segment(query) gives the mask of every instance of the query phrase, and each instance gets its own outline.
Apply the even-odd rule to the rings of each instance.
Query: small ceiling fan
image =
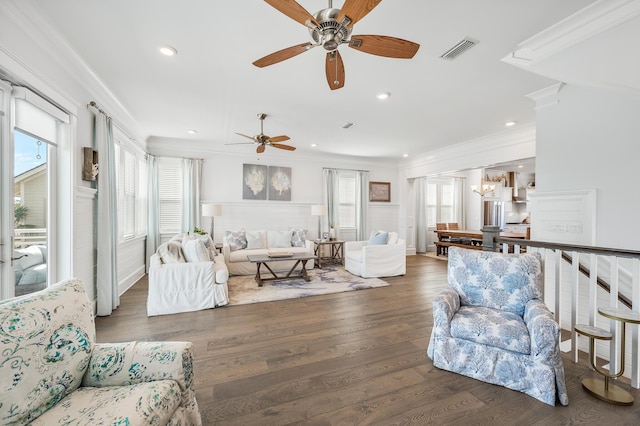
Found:
[[[291,139],[285,135],[270,137],[264,134],[263,129],[263,123],[268,114],[260,113],[257,116],[261,123],[261,130],[259,134],[252,137],[241,133],[235,133],[238,135],[253,140],[253,142],[230,143],[224,145],[249,144],[254,143],[258,144],[256,151],[259,154],[264,152],[267,145],[276,148],[292,151],[296,149],[295,147],[285,144],[279,143]]]
[[[420,45],[413,42],[398,38],[379,35],[352,35],[353,25],[375,8],[383,0],[345,0],[342,9],[332,8],[332,0],[328,0],[328,8],[319,11],[313,16],[294,0],[264,0],[270,5],[292,19],[308,27],[312,41],[294,46],[275,52],[253,62],[255,66],[262,68],[296,56],[318,46],[322,46],[327,52],[325,62],[325,69],[327,81],[331,90],[339,89],[344,86],[345,74],[344,65],[338,49],[339,45],[347,43],[350,47],[362,52],[385,57],[409,59],[414,56]]]

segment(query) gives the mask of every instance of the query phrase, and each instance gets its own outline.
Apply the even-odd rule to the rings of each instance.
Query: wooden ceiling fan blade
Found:
[[[279,135],[281,136],[277,136],[268,138],[268,141],[273,143],[274,142],[282,142],[290,139],[291,138],[285,135]]]
[[[319,25],[315,19],[310,13],[294,0],[265,0],[265,2],[287,16],[303,25],[308,26],[308,23],[311,23],[314,27]]]
[[[272,146],[275,148],[283,149],[291,151],[293,151],[297,148],[289,145],[276,143],[272,143],[271,146]]]
[[[341,89],[344,85],[345,79],[345,71],[343,62],[339,51],[336,50],[332,52],[328,52],[326,56],[325,67],[327,81],[331,90]]]
[[[256,152],[259,154],[264,152],[265,150],[265,145],[263,144],[261,144],[257,147]]]
[[[346,0],[337,18],[337,22],[341,22],[345,15],[352,21],[347,25],[350,27],[365,16],[375,8],[382,0]]]
[[[394,58],[409,59],[413,57],[419,49],[420,45],[410,41],[394,37],[378,35],[353,35],[349,43],[349,47],[367,53],[379,56]]]
[[[267,66],[286,60],[305,52],[315,46],[308,42],[307,42],[299,45],[289,47],[276,52],[270,54],[253,62],[253,66],[254,65],[261,68]]]

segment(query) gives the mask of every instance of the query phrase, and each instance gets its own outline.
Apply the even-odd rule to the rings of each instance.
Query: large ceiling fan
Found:
[[[285,144],[279,143],[291,139],[285,135],[270,137],[264,134],[263,125],[264,120],[268,115],[260,112],[257,116],[261,124],[260,134],[256,135],[252,137],[241,133],[235,133],[238,135],[253,140],[253,142],[230,143],[225,145],[248,144],[254,143],[259,145],[256,150],[258,154],[264,152],[267,145],[276,148],[292,151],[296,149],[295,147]]]
[[[379,4],[382,0],[345,0],[342,9],[332,8],[332,0],[328,0],[328,8],[319,11],[313,16],[294,0],[265,0],[268,4],[294,20],[308,27],[312,41],[294,46],[275,52],[253,62],[254,66],[261,67],[268,66],[296,56],[320,45],[327,51],[325,63],[325,70],[328,84],[332,91],[344,87],[345,74],[344,65],[338,49],[341,44],[348,43],[349,47],[370,54],[387,57],[408,59],[413,57],[419,48],[419,44],[399,38],[379,35],[352,35],[353,25],[365,16]]]

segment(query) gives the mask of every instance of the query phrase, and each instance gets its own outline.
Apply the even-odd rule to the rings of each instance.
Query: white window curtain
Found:
[[[455,222],[459,223],[461,229],[466,229],[466,225],[464,216],[463,212],[465,211],[464,206],[464,189],[466,181],[464,177],[457,177],[453,178],[454,192],[453,196],[454,198],[453,211],[453,215],[455,219]]]
[[[327,215],[326,220],[329,228],[338,228],[339,223],[340,211],[339,182],[339,170],[335,169],[329,169],[325,168],[323,171],[323,192],[324,202],[327,206]]]
[[[184,158],[182,161],[183,181],[182,206],[182,228],[184,232],[188,232],[193,231],[193,227],[200,227],[200,199],[201,181],[202,159],[190,159]]]
[[[368,195],[368,171],[356,171],[356,202],[355,207],[356,229],[356,240],[360,241],[368,239],[367,230],[367,217]]]
[[[159,203],[158,160],[156,156],[148,155],[148,183],[147,187],[148,205],[148,220],[146,248],[147,258],[146,271],[149,272],[150,260],[151,255],[157,251],[160,239],[160,217],[159,212],[160,208]]]
[[[95,115],[94,138],[94,148],[98,153],[99,170],[96,213],[97,223],[97,316],[103,316],[110,315],[114,309],[119,306],[119,294],[117,270],[117,253],[118,235],[117,212],[117,194],[113,129],[112,119],[101,111],[90,105],[90,109]]]
[[[418,178],[414,180],[415,198],[415,231],[416,251],[419,253],[427,252],[428,241],[427,216],[427,178]]]

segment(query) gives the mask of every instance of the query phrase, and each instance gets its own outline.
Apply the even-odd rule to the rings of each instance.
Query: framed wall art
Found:
[[[390,202],[390,182],[369,182],[369,201],[374,202]]]
[[[265,165],[243,164],[242,187],[243,188],[242,195],[243,199],[256,200],[267,200],[267,166]]]
[[[291,167],[268,166],[268,200],[285,201],[291,201],[291,186],[292,182]]]

